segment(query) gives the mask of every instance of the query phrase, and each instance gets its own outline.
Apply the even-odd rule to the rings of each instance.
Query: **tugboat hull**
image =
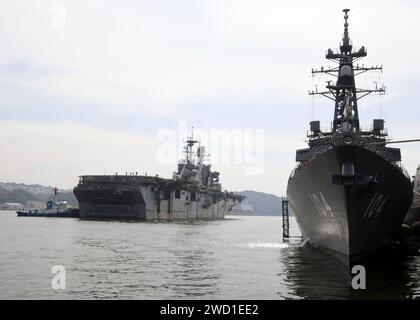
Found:
[[[31,210],[27,211],[17,211],[17,216],[22,217],[48,217],[69,218],[78,218],[79,216],[79,211],[76,209],[68,209],[70,210],[60,211],[40,211],[36,210],[32,211]]]
[[[390,163],[380,156],[363,147],[353,145],[333,147],[305,165],[301,166],[294,172],[289,180],[287,191],[290,206],[294,212],[304,238],[308,238],[310,243],[336,255],[345,263],[350,264],[359,259],[374,252],[387,247],[396,241],[404,218],[411,205],[413,196],[410,180],[398,167]],[[341,173],[343,163],[350,163],[354,165],[355,174],[362,175],[369,178],[370,182],[349,184],[333,184],[333,176]]]

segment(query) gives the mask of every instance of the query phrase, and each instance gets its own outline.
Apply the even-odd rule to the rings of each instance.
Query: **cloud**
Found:
[[[145,172],[156,168],[154,161],[154,138],[99,130],[92,127],[71,122],[55,123],[37,123],[0,121],[0,147],[2,154],[0,161],[0,174],[2,181],[13,181],[62,186],[68,188],[73,187],[77,182],[77,176],[85,174],[114,174],[117,170],[120,174],[137,171]]]
[[[266,171],[262,176],[243,176],[243,167],[222,167],[227,186],[229,178],[233,188],[239,190],[246,188],[280,193],[293,164],[295,149],[304,147],[303,141],[309,119],[321,119],[323,128],[330,125],[333,106],[327,102],[311,101],[305,94],[311,87],[310,68],[329,64],[324,59],[325,49],[338,47],[343,21],[341,9],[346,6],[350,7],[350,34],[355,46],[367,45],[369,55],[364,64],[384,64],[384,81],[389,89],[382,112],[392,135],[399,138],[417,136],[418,93],[420,65],[413,63],[413,57],[420,55],[420,45],[414,39],[418,39],[417,14],[420,4],[413,0],[407,6],[388,1],[328,1],[322,6],[312,1],[203,0],[157,1],[55,1],[4,1],[0,13],[0,82],[1,148],[7,152],[1,163],[2,179],[73,186],[79,174],[130,170],[154,172],[169,177],[174,167],[157,165],[154,158],[155,132],[185,119],[193,126],[266,129]],[[361,123],[368,126],[382,109],[368,100],[361,100]],[[403,156],[410,169],[419,161],[414,144]],[[53,9],[58,5],[65,10],[65,24],[58,28],[53,26],[56,16]],[[358,81],[361,87],[371,87],[375,78],[366,77]],[[321,89],[327,79],[313,80]],[[406,135],[404,127],[413,128]],[[39,158],[40,152],[49,156]],[[62,122],[70,118],[74,122]]]
[[[2,181],[11,181],[52,185],[68,188],[74,187],[78,180],[78,176],[88,174],[108,174],[134,172],[141,174],[158,175],[169,179],[176,168],[176,163],[160,164],[157,158],[158,148],[162,146],[162,141],[157,140],[157,136],[122,133],[100,130],[93,127],[72,122],[50,123],[39,123],[0,121],[0,149],[2,153],[0,160],[0,176]],[[294,150],[293,136],[289,140],[266,132],[264,144],[263,170],[256,175],[246,174],[248,168],[252,167],[253,163],[236,163],[232,161],[226,165],[221,161],[213,163],[213,170],[221,172],[221,181],[223,186],[234,190],[253,189],[280,194],[284,191],[285,186],[280,185],[277,181],[286,181],[289,174],[294,165]]]
[[[8,71],[3,70],[3,79],[12,76],[17,83],[33,88],[48,95],[63,97],[68,100],[107,103],[136,112],[157,114],[176,113],[184,104],[219,97],[253,96],[268,89],[277,92],[277,97],[302,94],[308,85],[303,78],[307,76],[310,66],[322,63],[322,53],[326,48],[337,44],[341,35],[342,17],[340,13],[342,4],[330,1],[322,9],[312,2],[244,1],[202,1],[198,4],[183,0],[174,5],[167,0],[156,4],[146,1],[124,1],[117,4],[100,1],[62,1],[66,18],[65,28],[56,30],[52,25],[55,1],[23,2],[5,1],[0,16],[0,40],[3,46],[0,62]],[[403,23],[393,23],[392,28],[385,17],[399,20],[393,13],[414,14],[415,10],[408,11],[385,4],[379,7],[355,2],[350,21],[351,34],[356,42],[370,40],[369,45],[377,58],[386,58],[379,55],[382,49],[401,56],[405,50],[419,54],[418,46],[406,40],[415,36],[414,19],[406,17]],[[397,66],[391,58],[388,66],[394,75],[401,68],[419,69],[403,58]],[[28,73],[15,75],[19,64],[26,64]],[[369,15],[371,7],[375,7],[375,17]]]

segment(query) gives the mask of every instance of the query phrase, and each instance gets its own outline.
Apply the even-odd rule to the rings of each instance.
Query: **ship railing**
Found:
[[[396,162],[396,161],[393,155],[388,151],[387,151],[385,147],[381,145],[365,145],[366,148],[377,154],[381,156],[386,160],[390,162]]]
[[[409,173],[401,163],[402,162],[398,162],[397,165],[405,176],[411,181],[411,177]]]
[[[305,156],[305,161],[309,161],[311,160],[320,154],[326,151],[331,148],[332,143],[330,138],[326,138],[321,140],[320,140],[318,144],[311,149]]]
[[[373,129],[373,124],[372,124],[368,126],[360,126],[360,133],[361,131],[362,135],[372,137],[373,134],[375,138],[382,138],[389,135],[389,132],[387,128],[384,128],[384,129],[377,132],[374,132]],[[372,140],[372,142],[375,142],[377,140]]]
[[[300,164],[296,164],[294,168],[292,170],[289,176],[289,179],[292,179],[295,175],[296,172],[299,168]]]
[[[331,138],[324,138],[323,140],[319,141],[319,142],[316,146],[312,147],[310,151],[306,154],[303,161],[298,162],[294,168],[293,169],[289,177],[289,178],[293,178],[297,171],[298,171],[305,165],[310,161],[320,154],[330,149],[332,144]]]
[[[404,167],[401,162],[402,161],[396,161],[394,155],[387,150],[384,146],[370,145],[366,147],[377,154],[381,156],[386,160],[390,162],[400,169],[401,172],[411,181],[411,177],[407,170]]]
[[[99,183],[104,185],[108,184],[112,185],[116,183],[123,184],[133,184],[133,182],[141,181],[146,183],[155,182],[158,177],[152,176],[118,175],[101,176],[99,175],[92,175],[90,176],[81,176],[79,181],[79,185],[95,184]]]
[[[367,46],[353,46],[353,44],[351,40],[349,44],[352,46],[352,52],[350,53],[367,53]],[[325,55],[327,56],[332,53],[337,55],[341,54],[340,48],[330,48],[325,50]]]

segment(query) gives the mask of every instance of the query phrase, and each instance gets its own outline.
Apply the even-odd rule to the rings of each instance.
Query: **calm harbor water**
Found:
[[[280,217],[229,216],[223,221],[196,221],[192,223],[181,223],[80,221],[76,219],[17,217],[14,212],[0,210],[0,299],[303,299],[349,299],[420,298],[420,257],[410,257],[385,261],[372,266],[367,266],[367,289],[363,291],[350,289],[346,281],[348,273],[339,262],[309,246],[301,246],[297,240],[292,243],[282,243]],[[52,265],[63,265],[66,269],[66,290],[55,290],[51,288]],[[291,234],[298,234],[298,229],[293,220]]]

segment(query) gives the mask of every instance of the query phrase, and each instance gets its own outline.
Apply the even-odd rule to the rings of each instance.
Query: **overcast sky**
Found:
[[[384,116],[391,137],[395,139],[420,138],[419,116],[420,112],[420,65],[416,62],[420,54],[420,33],[418,25],[419,2],[415,1],[396,2],[386,1],[266,1],[250,0],[48,1],[2,1],[0,7],[0,180],[73,188],[79,175],[134,171],[170,177],[175,168],[173,164],[161,164],[156,155],[161,142],[156,138],[163,129],[179,133],[181,123],[208,131],[220,129],[237,130],[264,130],[264,170],[257,174],[246,174],[246,163],[230,164],[213,163],[213,169],[221,172],[221,180],[224,187],[233,190],[249,189],[283,195],[285,191],[289,174],[294,166],[295,149],[305,147],[305,136],[309,120],[320,119],[324,128],[328,127],[333,114],[333,105],[327,101],[308,97],[307,92],[313,85],[324,86],[326,78],[313,79],[310,75],[310,68],[330,64],[325,59],[325,49],[338,47],[343,32],[343,8],[350,8],[350,36],[355,47],[366,45],[369,54],[363,63],[384,65],[384,74],[362,75],[357,83],[361,87],[373,87],[375,81],[385,83],[388,95],[360,100],[361,124],[368,127],[373,118]],[[420,144],[401,145],[404,166],[413,174],[420,159]]]

